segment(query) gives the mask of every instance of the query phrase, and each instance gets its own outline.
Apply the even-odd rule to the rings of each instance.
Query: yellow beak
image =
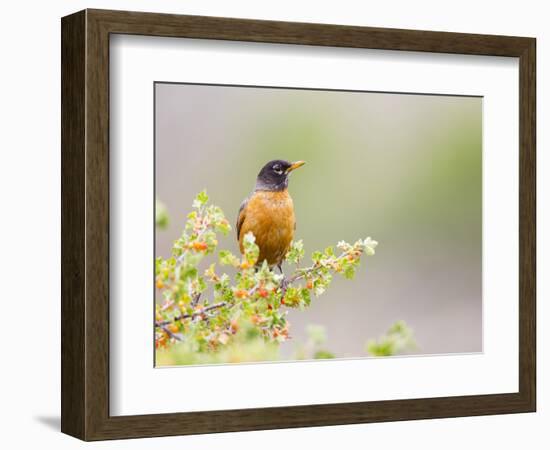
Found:
[[[304,165],[305,163],[305,161],[295,161],[297,162],[293,162],[290,167],[286,170],[286,173],[289,173],[294,170]]]

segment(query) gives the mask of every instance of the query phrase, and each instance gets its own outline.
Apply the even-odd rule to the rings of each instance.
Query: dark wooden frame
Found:
[[[99,10],[86,10],[62,18],[62,388],[62,408],[61,427],[63,432],[87,440],[191,434],[405,420],[525,412],[536,410],[536,276],[535,127],[535,110],[536,40],[532,38],[344,26]],[[291,44],[515,57],[519,58],[520,99],[518,107],[520,123],[519,156],[520,162],[519,223],[519,393],[299,406],[254,409],[131,416],[109,416],[109,55],[109,36],[116,33],[143,35]]]

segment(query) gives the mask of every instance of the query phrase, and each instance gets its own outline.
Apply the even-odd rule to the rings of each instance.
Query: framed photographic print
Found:
[[[535,411],[535,309],[535,38],[530,38],[97,10],[87,10],[62,18],[62,431],[85,440],[93,440],[314,426]]]

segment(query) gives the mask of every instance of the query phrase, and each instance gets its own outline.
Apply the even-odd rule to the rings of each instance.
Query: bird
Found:
[[[248,232],[252,232],[255,237],[255,241],[259,248],[259,257],[257,261],[258,267],[265,259],[270,268],[277,266],[282,274],[282,263],[293,239],[296,228],[296,222],[293,201],[288,191],[289,176],[291,172],[304,165],[305,161],[288,162],[280,159],[270,161],[264,165],[257,176],[254,190],[240,205],[236,226],[237,236],[241,253],[244,254],[244,247],[243,243],[244,237]]]

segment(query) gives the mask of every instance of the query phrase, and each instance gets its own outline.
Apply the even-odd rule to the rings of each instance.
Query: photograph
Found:
[[[483,352],[482,325],[482,96],[315,89],[295,87],[249,86],[156,82],[154,88],[155,215],[154,318],[155,367],[199,365],[438,355]]]

